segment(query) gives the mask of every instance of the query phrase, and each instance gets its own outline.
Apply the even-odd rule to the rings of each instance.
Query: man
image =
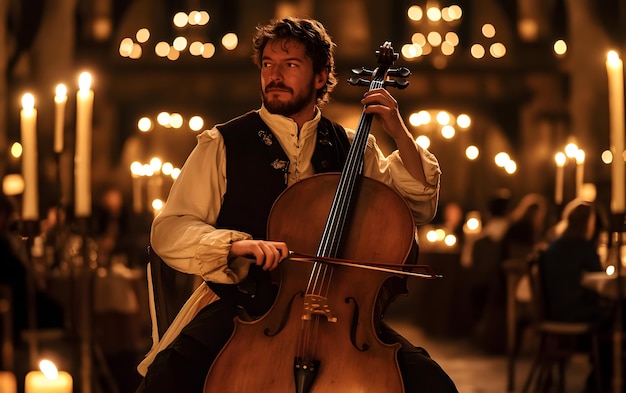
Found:
[[[320,109],[336,83],[334,72],[333,43],[322,24],[313,20],[289,18],[258,27],[254,42],[254,60],[260,68],[262,107],[202,133],[170,192],[165,208],[154,221],[151,236],[151,246],[168,264],[180,271],[201,276],[208,283],[196,290],[163,337],[137,369],[146,376],[138,391],[201,391],[209,367],[231,334],[234,316],[258,317],[267,311],[276,293],[268,274],[290,253],[285,242],[264,240],[267,220],[273,202],[286,187],[318,172],[340,171],[354,133],[322,117]],[[417,225],[431,220],[435,213],[438,199],[440,169],[434,155],[416,145],[399,114],[397,103],[385,89],[368,91],[360,102],[366,106],[365,113],[377,116],[386,132],[395,140],[398,150],[388,157],[384,157],[371,136],[364,159],[364,174],[381,181],[396,189],[409,203]],[[413,374],[404,378],[407,391],[455,392],[456,388],[446,374],[425,353],[405,342],[406,346],[399,358],[403,374]],[[402,339],[387,328],[383,334],[396,341]],[[254,292],[255,303],[248,302],[247,292]]]

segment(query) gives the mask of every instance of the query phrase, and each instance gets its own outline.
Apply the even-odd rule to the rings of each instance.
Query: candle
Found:
[[[37,153],[36,122],[37,112],[34,106],[34,98],[32,94],[28,93],[22,97],[22,104],[23,108],[20,113],[21,127],[21,141],[23,150],[22,157],[22,175],[24,179],[24,189],[22,207],[22,219],[35,221],[39,219],[38,201]]]
[[[556,168],[555,201],[556,205],[561,205],[563,202],[564,170],[564,166],[566,161],[566,157],[564,153],[558,152],[555,156]]]
[[[611,178],[611,211],[614,213],[623,213],[625,205],[625,178],[623,153],[624,149],[624,108],[623,63],[615,51],[610,51],[607,56],[606,65],[608,77],[609,108],[610,120],[610,139],[611,151],[613,155]]]
[[[576,196],[581,198],[583,189],[584,169],[585,154],[583,150],[578,150],[575,157],[576,159],[576,174],[575,172],[576,180]]]
[[[73,389],[73,381],[71,376],[67,372],[58,370],[52,361],[43,359],[39,364],[40,370],[30,372],[26,375],[25,384],[25,393],[72,393]]]
[[[0,392],[5,393],[17,393],[17,384],[15,375],[13,373],[6,371],[0,371]]]
[[[55,118],[54,141],[54,153],[61,153],[63,149],[64,141],[63,139],[64,135],[64,124],[65,108],[67,100],[67,87],[63,84],[58,84],[56,88],[56,94],[54,99],[55,103]]]
[[[90,88],[91,84],[91,74],[84,72],[79,75],[79,90],[77,93],[76,138],[75,167],[75,213],[76,217],[88,217],[91,213],[91,165],[92,131],[92,116],[94,93]]]
[[[137,214],[141,213],[143,208],[142,199],[142,178],[145,174],[143,165],[136,161],[131,164],[130,168],[132,177],[132,191],[133,211]]]

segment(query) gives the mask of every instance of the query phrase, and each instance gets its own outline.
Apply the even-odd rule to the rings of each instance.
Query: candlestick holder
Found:
[[[622,251],[626,214],[623,212],[613,212],[611,215],[611,221],[610,223],[612,236],[610,237],[611,245],[614,249],[615,261],[616,259],[615,269],[617,294],[614,324],[614,335],[613,339],[615,343],[613,353],[614,370],[613,375],[613,385],[614,393],[621,393],[623,384],[622,376],[622,355],[623,351],[622,347],[623,331],[623,312],[622,308],[624,303],[624,279],[622,273],[622,262],[623,258]]]

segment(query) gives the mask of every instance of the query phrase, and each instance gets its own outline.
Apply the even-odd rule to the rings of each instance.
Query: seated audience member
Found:
[[[556,237],[542,253],[540,259],[540,268],[545,297],[547,317],[552,320],[570,322],[596,322],[600,328],[608,333],[611,325],[611,310],[596,296],[581,285],[581,280],[584,272],[603,271],[597,250],[597,244],[592,240],[595,232],[596,218],[594,206],[581,200],[575,199],[566,206],[563,212],[564,219]],[[605,387],[610,386],[611,360],[611,347],[609,341],[601,339],[600,348],[601,377]],[[589,380],[588,387],[593,381],[593,372],[598,370],[592,370]]]

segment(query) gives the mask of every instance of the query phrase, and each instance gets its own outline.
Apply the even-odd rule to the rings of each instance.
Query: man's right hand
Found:
[[[286,258],[289,254],[289,250],[286,243],[282,242],[258,240],[242,240],[233,242],[229,253],[229,257],[236,257],[238,256],[251,257],[255,259],[255,264],[262,267],[265,270],[274,270],[282,259]]]

